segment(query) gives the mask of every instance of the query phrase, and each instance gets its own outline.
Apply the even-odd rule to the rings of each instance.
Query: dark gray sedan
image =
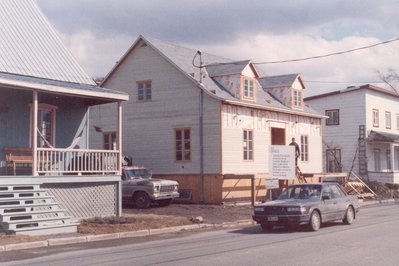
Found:
[[[358,199],[356,196],[348,195],[342,187],[336,183],[319,183],[315,184],[300,184],[288,186],[280,195],[277,200],[272,201],[261,204],[254,207],[254,211],[253,220],[260,224],[264,231],[272,229],[274,225],[281,226],[288,226],[307,225],[311,231],[317,231],[320,227],[322,223],[341,220],[346,224],[352,224],[359,209]]]

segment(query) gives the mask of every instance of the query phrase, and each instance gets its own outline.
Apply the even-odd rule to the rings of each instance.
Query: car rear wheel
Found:
[[[319,229],[321,225],[321,219],[320,215],[318,211],[313,211],[310,218],[309,224],[309,228],[311,231],[315,231],[319,230]]]
[[[271,230],[272,230],[273,226],[273,225],[265,223],[261,223],[260,226],[261,224],[262,231],[267,232]]]
[[[134,204],[137,208],[144,209],[149,208],[151,203],[151,201],[148,195],[144,192],[137,192],[134,196],[133,198]]]
[[[345,216],[343,220],[344,224],[345,224],[349,225],[353,223],[355,215],[354,217],[354,211],[352,207],[350,205],[347,210],[346,209],[346,213]]]

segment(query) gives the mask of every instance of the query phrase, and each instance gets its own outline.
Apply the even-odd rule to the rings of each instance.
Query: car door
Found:
[[[343,219],[343,218],[345,214],[348,202],[346,195],[345,195],[337,184],[333,184],[332,186],[331,184],[331,190],[333,194],[334,200],[335,198],[337,203],[336,206],[335,215],[335,219]]]
[[[333,192],[330,184],[326,185],[325,184],[322,193],[322,200],[325,207],[325,211],[324,216],[322,213],[322,218],[324,222],[328,221],[332,221],[336,219],[337,212],[336,214],[337,206],[338,202],[336,198],[334,198]]]

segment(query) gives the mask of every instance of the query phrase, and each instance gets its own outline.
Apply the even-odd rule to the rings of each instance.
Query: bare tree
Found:
[[[385,83],[394,91],[398,93],[399,93],[399,74],[392,68],[388,68],[386,72],[384,73],[380,71],[377,71],[377,73],[380,79]]]

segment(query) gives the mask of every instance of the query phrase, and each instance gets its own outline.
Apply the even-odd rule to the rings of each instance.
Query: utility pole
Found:
[[[202,78],[202,55],[201,51],[197,51],[197,55],[199,55],[200,61],[199,72],[200,94],[199,123],[200,143],[200,203],[204,203],[205,202],[204,189],[204,146],[203,125],[203,99]]]

